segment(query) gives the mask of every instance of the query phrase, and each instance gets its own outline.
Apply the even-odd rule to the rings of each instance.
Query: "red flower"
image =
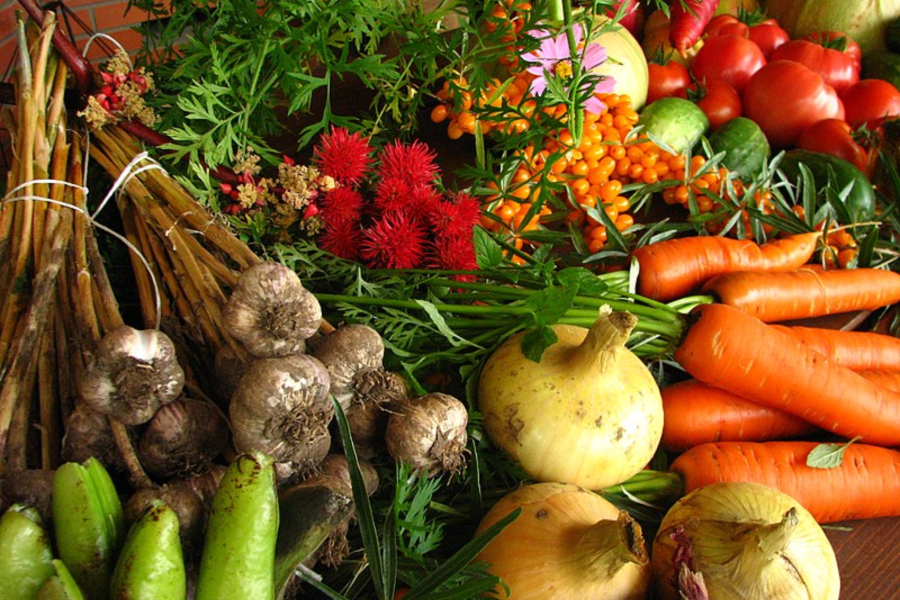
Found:
[[[371,153],[372,149],[367,138],[363,138],[359,132],[351,134],[345,129],[332,126],[330,133],[323,135],[314,151],[314,160],[323,174],[334,178],[337,182],[351,185],[360,181],[366,174],[372,161]]]
[[[410,188],[416,188],[420,186],[431,186],[438,172],[438,168],[435,162],[436,154],[427,144],[418,140],[408,144],[396,140],[383,147],[379,154],[380,165],[378,172],[382,180],[401,180],[407,182]]]
[[[423,185],[411,184],[408,180],[395,177],[380,180],[375,190],[375,204],[382,213],[403,212],[410,215],[425,215],[428,208],[433,204],[433,199],[437,196],[432,185]]]
[[[327,227],[348,222],[359,222],[366,201],[358,190],[341,185],[323,196],[319,203],[321,211],[320,217]]]
[[[419,266],[425,251],[427,232],[421,223],[404,212],[386,214],[372,224],[364,233],[360,254],[370,268],[388,268],[405,269]]]
[[[479,222],[481,215],[480,201],[466,193],[460,193],[452,200],[439,200],[431,205],[427,212],[436,236],[471,236],[472,229]]]
[[[360,259],[360,253],[362,234],[361,230],[356,222],[347,221],[331,224],[326,226],[323,233],[319,236],[319,244],[322,249],[344,259],[356,261]]]
[[[478,266],[470,231],[469,236],[455,235],[436,236],[429,261],[430,268],[465,271],[473,271],[478,269]],[[456,275],[452,278],[459,280],[474,280],[474,275]]]

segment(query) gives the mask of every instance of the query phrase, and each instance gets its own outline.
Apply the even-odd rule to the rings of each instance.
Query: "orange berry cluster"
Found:
[[[531,118],[537,105],[536,101],[527,94],[532,76],[526,73],[515,76],[509,84],[501,88],[500,79],[493,79],[475,97],[468,88],[466,78],[461,76],[450,81],[446,81],[436,95],[440,102],[432,110],[430,117],[433,123],[447,123],[447,136],[451,139],[459,139],[465,134],[474,134],[477,126],[484,135],[493,130],[500,130],[508,134],[525,132],[531,125]],[[505,105],[510,109],[500,115],[498,110]]]
[[[825,245],[822,256],[824,268],[848,268],[856,258],[859,250],[858,243],[849,229],[837,227],[835,223],[828,224],[824,221],[815,226],[817,231],[825,231],[826,227],[829,227],[824,239]],[[796,205],[792,209],[795,214],[802,219],[806,216],[802,206]]]

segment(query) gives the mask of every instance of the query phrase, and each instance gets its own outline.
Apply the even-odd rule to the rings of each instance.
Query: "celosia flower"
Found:
[[[419,139],[407,144],[396,139],[384,146],[379,153],[380,165],[378,169],[378,173],[382,180],[390,180],[405,181],[410,189],[422,186],[431,186],[438,171],[435,161],[436,157],[436,152]]]
[[[531,36],[542,39],[540,48],[533,52],[524,53],[521,58],[531,64],[525,70],[536,76],[528,88],[533,95],[540,96],[546,91],[549,79],[559,79],[566,85],[576,77],[597,67],[607,60],[606,49],[596,43],[590,43],[581,49],[585,29],[579,24],[572,29],[578,60],[579,73],[575,72],[576,66],[572,61],[573,55],[566,32],[562,32],[554,36],[546,31],[532,32]],[[583,103],[586,111],[596,114],[600,114],[606,105],[595,95],[614,91],[615,80],[611,77],[602,77],[593,84],[592,95]]]
[[[323,135],[315,149],[313,158],[323,175],[328,176],[341,183],[352,185],[362,180],[366,174],[372,162],[371,154],[372,150],[368,138],[363,138],[359,132],[350,134],[346,129],[332,126],[330,133]]]
[[[327,224],[319,238],[319,246],[324,250],[344,259],[356,261],[360,259],[360,254],[362,235],[362,231],[359,227],[357,222],[351,221],[344,221],[335,223]]]
[[[439,198],[428,208],[427,213],[436,236],[471,236],[472,229],[479,222],[481,214],[481,208],[478,200],[466,193],[459,193],[453,200],[447,200]]]
[[[427,233],[422,223],[403,212],[385,214],[365,230],[361,246],[361,256],[371,268],[409,269],[420,266],[425,250]]]
[[[322,196],[319,203],[320,217],[328,228],[334,225],[349,223],[356,223],[360,221],[365,203],[365,199],[360,192],[353,188],[341,186]]]

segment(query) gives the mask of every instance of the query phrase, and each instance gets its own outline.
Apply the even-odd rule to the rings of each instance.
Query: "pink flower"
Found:
[[[549,78],[557,78],[567,82],[576,77],[575,66],[572,61],[572,52],[567,35],[564,31],[554,36],[546,31],[531,32],[532,36],[542,40],[540,48],[536,51],[523,54],[521,58],[531,64],[525,70],[536,76],[529,88],[533,95],[540,96],[547,90]],[[579,24],[574,26],[572,31],[577,52],[581,48],[578,58],[581,74],[589,71],[604,63],[607,59],[606,49],[596,43],[590,43],[583,47],[584,28]],[[585,102],[584,109],[597,115],[605,108],[605,104],[595,95],[614,91],[615,80],[611,77],[603,77],[594,84],[593,95]]]

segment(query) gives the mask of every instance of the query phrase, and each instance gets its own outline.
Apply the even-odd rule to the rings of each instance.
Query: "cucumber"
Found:
[[[862,77],[869,79],[882,79],[887,81],[900,89],[900,53],[884,51],[867,54],[863,57],[862,64]]]
[[[801,177],[800,164],[804,165],[809,169],[818,194],[825,187],[829,185],[838,193],[851,184],[853,185],[843,205],[847,214],[841,220],[844,225],[868,221],[874,218],[876,206],[874,187],[864,173],[849,161],[825,153],[796,149],[786,151],[778,168],[792,184],[798,182]]]
[[[695,103],[683,98],[673,97],[665,97],[656,100],[644,108],[639,117],[638,124],[651,139],[667,147],[678,154],[686,152],[696,144],[709,127],[709,121],[704,112]]]
[[[764,133],[757,123],[747,117],[738,117],[725,122],[711,134],[709,138],[710,146],[715,154],[725,152],[721,164],[747,181],[752,180],[763,168],[767,163],[771,154],[770,144]]]

